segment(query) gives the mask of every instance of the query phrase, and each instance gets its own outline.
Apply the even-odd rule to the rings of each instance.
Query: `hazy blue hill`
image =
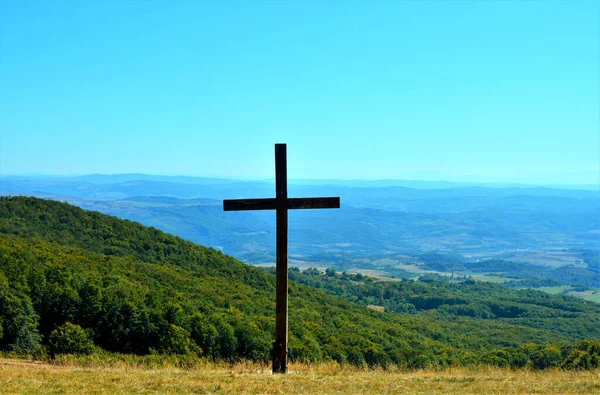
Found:
[[[143,195],[156,196],[168,196],[186,198],[195,198],[200,196],[203,186],[191,184],[179,184],[161,181],[146,181],[134,180],[108,184],[96,183],[74,180],[61,180],[57,181],[53,180],[46,181],[28,180],[2,180],[2,190],[24,193],[33,192],[38,193],[43,192],[80,198],[103,199],[111,200]]]
[[[113,199],[144,195],[156,195],[189,198],[201,197],[218,199],[244,197],[271,197],[274,193],[274,181],[248,181],[187,177],[177,177],[125,174],[112,176],[102,175],[95,175],[66,178],[0,178],[0,189],[21,192],[44,192],[70,196],[104,199]],[[379,204],[387,199],[445,199],[461,197],[482,197],[497,198],[517,195],[532,196],[550,196],[574,198],[587,198],[600,199],[598,191],[586,190],[574,190],[540,187],[521,186],[517,187],[462,186],[453,184],[443,187],[436,184],[437,188],[418,188],[419,184],[394,185],[390,183],[366,182],[346,182],[331,180],[332,184],[317,183],[313,185],[300,181],[296,184],[291,180],[289,188],[290,196],[344,196],[352,204],[367,204],[371,207],[380,208]]]
[[[128,174],[116,174],[112,175],[96,174],[68,177],[70,179],[87,182],[103,184],[114,184],[135,181],[166,182],[180,184],[209,185],[221,185],[239,182],[234,180],[221,178],[210,178],[186,176],[168,176],[152,175],[137,173],[130,173]]]
[[[563,190],[583,190],[599,192],[600,188],[599,184],[546,184],[542,186],[530,184],[518,181],[508,182],[472,182],[442,181],[443,177],[438,181],[424,181],[417,178],[409,179],[392,179],[372,180],[350,179],[289,179],[288,181],[291,185],[306,186],[329,186],[371,188],[394,187],[404,187],[423,190],[480,187],[492,189],[540,189]],[[257,182],[255,181],[243,181],[224,178],[212,178],[208,177],[151,175],[140,173],[126,173],[124,174],[95,174],[71,176],[45,175],[1,175],[0,178],[8,180],[40,180],[60,182],[79,181],[107,184],[131,181],[154,181],[189,184],[206,185],[220,185],[244,182]],[[595,174],[591,173],[586,176],[589,180]]]
[[[154,204],[177,205],[221,205],[222,201],[220,200],[204,198],[190,199],[184,199],[172,197],[164,196],[134,196],[122,200],[125,201],[129,201],[143,203]]]
[[[347,182],[340,185],[307,185],[306,181],[289,185],[289,196],[341,196],[342,209],[294,212],[290,213],[290,251],[296,256],[343,252],[367,254],[404,251],[436,251],[484,254],[498,252],[529,250],[544,251],[575,248],[596,249],[600,248],[600,198],[597,192],[586,190],[568,190],[525,186],[501,188],[497,187],[471,186],[431,189],[418,189],[401,186],[385,180],[381,182]],[[274,249],[274,214],[269,212],[222,212],[221,199],[228,198],[273,197],[274,189],[272,182],[191,178],[196,184],[161,181],[170,180],[185,181],[189,178],[166,177],[126,174],[113,176],[93,175],[68,180],[52,179],[1,179],[0,192],[9,195],[32,195],[70,202],[82,207],[133,220],[173,233],[192,241],[215,247],[244,258],[261,253],[273,254]]]
[[[339,250],[378,253],[382,251],[428,250],[443,249],[495,251],[500,244],[505,249],[531,248],[535,249],[581,247],[581,242],[593,248],[598,245],[598,235],[593,232],[599,225],[585,204],[564,212],[549,210],[542,204],[538,211],[533,208],[521,208],[518,203],[509,202],[506,207],[493,206],[486,209],[455,213],[429,213],[390,211],[346,206],[343,199],[341,210],[298,211],[290,212],[290,235],[291,251],[297,255]],[[136,198],[116,201],[88,201],[74,202],[82,207],[141,222],[179,235],[195,242],[222,248],[229,253],[241,254],[256,251],[274,251],[274,212],[223,212],[221,202],[208,200],[177,200],[170,198]],[[562,202],[563,207],[577,206],[574,202]]]

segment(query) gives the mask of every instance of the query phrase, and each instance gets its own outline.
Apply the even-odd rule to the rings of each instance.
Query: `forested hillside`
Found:
[[[202,247],[140,224],[81,209],[64,203],[33,198],[0,198],[0,348],[25,353],[93,352],[96,347],[116,352],[181,354],[228,360],[245,359],[264,361],[269,360],[274,328],[274,277],[212,249]],[[362,278],[293,273],[290,288],[290,359],[308,361],[331,360],[358,365],[383,366],[393,364],[408,368],[474,364],[483,363],[541,368],[556,366],[587,368],[597,366],[599,361],[598,305],[562,296],[554,297],[469,282],[455,286],[420,282],[376,283]],[[366,303],[387,307],[387,313],[366,308]]]
[[[292,281],[310,286],[361,305],[366,305],[392,313],[433,314],[441,320],[455,321],[465,317],[479,318],[490,321],[509,323],[538,329],[543,328],[579,339],[592,338],[600,338],[600,305],[564,295],[553,295],[532,289],[512,290],[502,285],[468,279],[463,281],[449,281],[446,277],[434,276],[422,276],[419,281],[408,280],[396,281],[377,281],[371,277],[358,274],[338,273],[328,268],[324,274],[313,268],[302,272],[292,269],[289,276]]]

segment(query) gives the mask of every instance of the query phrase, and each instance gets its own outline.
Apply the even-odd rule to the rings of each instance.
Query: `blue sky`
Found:
[[[537,1],[357,2],[208,2],[183,0],[134,2],[5,1],[0,14],[0,173],[5,174],[39,173],[43,174],[140,173],[248,178],[273,177],[273,143],[288,142],[289,178],[431,179],[557,183],[597,183],[600,164],[600,3],[596,1],[546,2]]]

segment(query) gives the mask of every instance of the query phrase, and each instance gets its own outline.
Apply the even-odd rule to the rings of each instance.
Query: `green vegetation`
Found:
[[[549,266],[553,263],[563,265],[581,258],[545,260],[550,256],[544,252],[567,248],[597,248],[599,240],[597,214],[600,204],[595,191],[571,191],[541,188],[456,188],[431,190],[391,187],[372,188],[329,186],[303,186],[290,184],[290,196],[342,196],[343,203],[340,210],[311,210],[290,216],[290,254],[306,256],[333,253],[375,255],[385,251],[420,253],[433,250],[444,252],[475,253],[491,256],[500,251],[541,251],[540,261],[522,260]],[[225,185],[196,185],[137,180],[121,183],[90,183],[83,181],[17,180],[3,179],[4,193],[49,196],[62,200],[67,199],[75,205],[143,223],[203,245],[217,246],[247,262],[261,263],[274,261],[275,228],[274,213],[266,212],[224,213],[221,199],[239,196],[273,196],[273,184],[261,182],[236,182]]]
[[[53,201],[17,197],[0,199],[0,349],[37,355],[93,352],[92,345],[108,351],[146,355],[160,354],[231,361],[246,360],[264,362],[269,361],[274,327],[274,276],[246,265],[213,249],[205,248],[142,225]],[[532,291],[513,291],[500,286],[469,281],[459,284],[409,281],[378,283],[361,275],[343,277],[331,270],[323,276],[317,271],[293,274],[290,289],[290,358],[294,361],[335,361],[356,366],[418,368],[484,364],[542,369],[559,366],[584,369],[598,367],[600,352],[598,316],[598,305],[560,295],[554,296]],[[384,305],[388,311],[383,313],[368,309],[365,304]]]
[[[600,287],[600,267],[596,259],[590,258],[590,250],[582,250],[581,253],[587,266],[586,268],[567,265],[553,268],[522,262],[499,259],[494,259],[478,261],[467,261],[459,255],[434,253],[422,254],[419,258],[423,269],[442,272],[477,273],[500,273],[506,277],[520,280],[511,282],[507,285],[517,288],[550,286],[557,285],[576,285],[588,287]]]
[[[437,274],[454,279],[463,279],[470,278],[488,282],[501,283],[514,289],[536,288],[544,290],[550,287],[566,286],[564,293],[580,297],[588,300],[597,301],[593,292],[600,288],[600,266],[598,262],[599,250],[571,249],[562,251],[556,251],[551,254],[538,254],[567,257],[570,263],[551,267],[518,260],[519,257],[509,252],[503,259],[467,259],[459,254],[435,252],[421,253],[405,252],[401,254],[391,253],[380,254],[338,253],[325,253],[302,256],[300,260],[302,268],[315,267],[324,268],[331,267],[340,272],[348,272],[375,273],[383,277],[393,278],[414,278],[420,275]],[[262,256],[263,262],[268,262],[268,258]]]
[[[353,275],[345,272],[338,274],[332,269],[327,269],[324,274],[315,269],[308,269],[303,272],[293,268],[289,273],[292,281],[310,286],[361,305],[372,305],[384,307],[386,312],[434,315],[442,321],[455,321],[465,317],[476,318],[496,322],[503,322],[532,328],[545,329],[578,339],[593,338],[600,338],[600,305],[564,295],[552,295],[532,289],[511,290],[502,285],[471,280],[451,281],[444,277],[430,275],[421,277],[419,281],[406,280],[398,281],[377,281],[370,277],[359,274]]]
[[[78,325],[75,325],[69,322],[67,322],[50,333],[49,340],[49,350],[52,356],[59,354],[75,354],[90,355],[94,350],[94,345],[87,332]]]

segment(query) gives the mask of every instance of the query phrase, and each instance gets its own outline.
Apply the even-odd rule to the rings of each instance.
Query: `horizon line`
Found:
[[[347,182],[366,182],[370,183],[381,182],[411,182],[434,183],[461,184],[481,184],[504,185],[540,186],[564,186],[577,187],[575,186],[600,188],[600,171],[586,170],[581,171],[541,173],[544,174],[570,174],[593,173],[597,174],[598,182],[576,182],[566,183],[568,182],[518,181],[505,180],[510,176],[498,176],[503,180],[481,180],[481,178],[488,178],[491,176],[463,175],[457,175],[454,177],[467,177],[476,179],[462,180],[436,179],[402,178],[332,178],[334,177],[325,178],[305,177],[297,178],[291,177],[288,181]],[[0,178],[15,178],[22,177],[33,178],[37,177],[44,178],[77,178],[98,176],[101,177],[136,176],[174,178],[211,179],[229,181],[256,182],[273,182],[274,180],[269,177],[261,177],[251,178],[237,177],[171,174],[156,174],[133,172],[127,172],[125,173],[97,173],[75,174],[21,173],[16,173],[0,174]]]

